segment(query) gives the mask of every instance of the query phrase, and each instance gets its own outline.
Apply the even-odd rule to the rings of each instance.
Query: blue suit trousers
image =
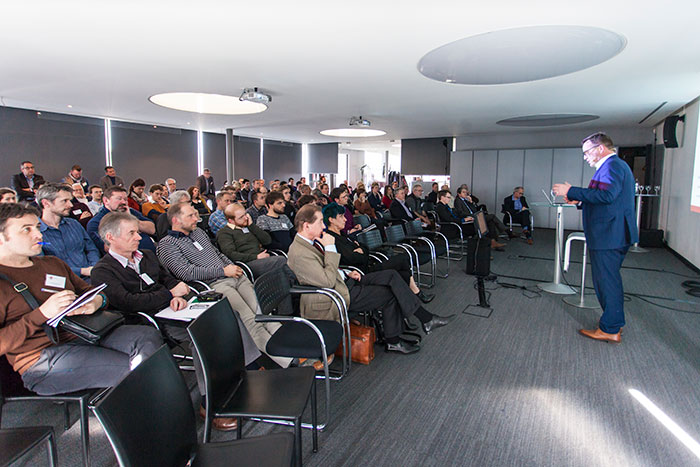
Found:
[[[620,270],[629,246],[617,249],[598,249],[588,251],[591,262],[592,278],[596,294],[603,311],[599,324],[600,329],[607,333],[616,334],[625,323],[624,312],[624,296],[622,280]]]

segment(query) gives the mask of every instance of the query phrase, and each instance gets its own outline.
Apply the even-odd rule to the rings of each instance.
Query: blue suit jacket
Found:
[[[568,190],[567,198],[571,200],[577,200],[582,202],[583,216],[583,225],[588,249],[616,249],[625,247],[638,241],[638,234],[635,216],[635,181],[631,170],[627,164],[616,155],[613,155],[596,171],[590,183],[588,188],[572,187]]]

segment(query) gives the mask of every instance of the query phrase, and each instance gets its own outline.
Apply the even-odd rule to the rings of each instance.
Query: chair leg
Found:
[[[243,420],[241,417],[237,417],[237,439],[242,439],[242,430]]]
[[[79,404],[80,406],[81,439],[82,441],[82,452],[83,462],[86,467],[90,467],[89,439],[89,413],[87,405],[88,401],[85,399],[81,399]]]
[[[70,416],[69,403],[65,401],[62,403],[64,407],[64,430],[66,431],[70,429]]]
[[[211,435],[212,424],[212,420],[208,413],[206,413],[205,418],[204,428],[203,439],[203,443],[207,443],[210,441]]]
[[[302,451],[301,428],[301,418],[296,418],[294,424],[295,447],[296,455],[296,463],[297,467],[302,467]]]
[[[57,456],[57,452],[53,430],[52,430],[47,439],[47,447],[49,458],[49,463],[50,467],[55,467],[58,463]]]
[[[311,408],[313,431],[312,430],[313,451],[314,453],[318,452],[318,439],[317,406],[317,391],[315,379],[312,384],[311,393]]]

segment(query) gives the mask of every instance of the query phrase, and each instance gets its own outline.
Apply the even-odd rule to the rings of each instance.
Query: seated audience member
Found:
[[[82,170],[81,166],[76,164],[72,166],[67,176],[60,181],[69,185],[80,184],[82,189],[84,193],[88,191],[90,185],[87,179],[82,176]]]
[[[405,203],[416,216],[421,219],[422,223],[427,224],[431,223],[424,209],[423,188],[421,184],[415,184],[412,189],[412,193],[405,198]]]
[[[379,182],[372,182],[371,187],[371,192],[368,194],[367,199],[371,206],[375,211],[375,213],[379,213],[385,210],[386,208],[382,202],[382,196],[380,192]]]
[[[315,196],[311,195],[302,195],[297,201],[297,212],[302,207],[308,204],[317,204],[317,199]]]
[[[248,201],[251,187],[250,180],[246,179],[241,179],[240,183],[241,187],[236,199],[237,199],[241,202],[246,206],[248,205]]]
[[[255,179],[252,181],[252,185],[248,193],[247,204],[248,207],[252,206],[253,200],[252,198],[254,193],[258,191],[262,187],[264,187],[264,180],[260,179]]]
[[[297,213],[296,222],[297,234],[289,252],[288,265],[297,276],[300,284],[318,287],[332,288],[342,295],[350,313],[366,312],[374,310],[382,310],[384,329],[387,345],[386,350],[401,353],[412,353],[421,350],[419,346],[402,341],[399,337],[402,331],[403,320],[415,314],[421,322],[425,333],[447,324],[450,319],[435,316],[422,307],[420,301],[395,270],[386,270],[370,273],[362,276],[355,270],[346,275],[339,270],[340,256],[335,247],[335,238],[331,235],[323,232],[324,227],[323,216],[320,208],[312,205],[306,205]],[[338,312],[330,298],[318,295],[302,295],[301,300],[301,308],[302,316],[312,319],[323,319],[338,320]]]
[[[329,186],[325,181],[325,177],[322,178],[323,182],[319,184],[319,188],[323,197],[324,197],[326,202],[325,201],[324,205],[329,203],[333,201],[331,200],[330,195],[330,190]]]
[[[314,189],[312,192],[312,197],[313,195],[315,199],[315,203],[319,205],[320,206],[324,206],[328,204],[328,197],[324,196],[320,189]]]
[[[75,275],[64,262],[53,256],[40,256],[42,236],[37,210],[18,204],[1,204],[0,209],[0,272],[17,284],[23,283],[41,305],[34,310],[17,292],[10,281],[0,279],[0,355],[5,355],[11,365],[21,376],[25,387],[43,396],[71,392],[91,388],[102,388],[114,386],[134,367],[157,350],[162,343],[159,333],[153,327],[121,325],[94,345],[85,343],[70,333],[59,330],[59,344],[53,344],[41,326],[47,321],[60,313],[81,294],[89,290],[91,286]],[[107,305],[105,294],[98,294],[95,298],[70,314],[75,315],[91,314]]]
[[[199,216],[195,209],[188,203],[173,204],[166,214],[173,227],[169,234],[158,242],[157,251],[159,260],[177,278],[184,281],[205,281],[213,289],[221,293],[229,300],[231,307],[239,313],[243,323],[260,351],[265,352],[268,340],[281,326],[277,323],[259,323],[254,320],[259,305],[252,285],[239,266],[234,265],[228,258],[216,249],[205,232],[197,227]],[[288,358],[269,356],[282,367],[288,367],[292,360]]]
[[[100,179],[99,184],[105,192],[109,187],[114,186],[123,187],[125,186],[122,178],[116,175],[115,167],[111,166],[106,166],[104,170],[106,174]]]
[[[384,195],[382,198],[382,203],[385,209],[390,209],[390,207],[394,199],[394,191],[391,186],[386,185],[384,191]]]
[[[80,183],[75,183],[73,184],[69,184],[72,190],[73,194],[73,200],[78,202],[84,204],[89,213],[90,211],[88,205],[89,201],[90,201],[87,197],[85,191]]]
[[[310,195],[312,194],[312,190],[310,186],[305,184],[300,184],[300,182],[298,182],[298,189],[294,192],[293,197],[294,202],[297,203],[300,197],[306,195]]]
[[[141,211],[145,216],[155,222],[158,217],[166,212],[169,205],[167,201],[163,197],[163,193],[165,189],[161,184],[154,184],[149,187],[149,192],[151,197],[151,201],[148,201],[142,204]]]
[[[93,216],[87,204],[88,201],[83,192],[80,184],[76,183],[73,186],[65,185],[70,188],[73,195],[71,199],[71,204],[72,206],[68,216],[69,217],[79,222],[84,229],[86,228],[89,221]],[[42,187],[47,185],[45,183]]]
[[[208,200],[214,201],[216,192],[214,179],[209,168],[204,168],[202,174],[197,177],[195,186],[199,189],[199,196],[195,197],[191,192],[190,195],[194,201],[194,198],[201,199],[206,206]]]
[[[2,187],[1,189],[0,187],[0,203],[15,203],[17,202],[16,195],[15,191],[11,189],[6,187]]]
[[[189,286],[170,274],[159,262],[155,254],[149,250],[138,251],[139,236],[137,219],[127,212],[113,212],[106,215],[100,223],[99,230],[100,236],[109,248],[109,253],[100,259],[93,271],[93,281],[106,284],[105,292],[111,305],[127,314],[142,312],[153,316],[161,310],[168,307],[175,311],[183,310],[188,304],[186,299],[190,292]],[[184,327],[160,323],[161,327],[167,336],[177,342],[187,343],[194,355],[194,350],[187,332]],[[242,334],[246,363],[250,363],[261,355],[249,334],[242,328]],[[236,419],[223,419],[212,426],[217,430],[228,431],[236,428]],[[200,392],[204,394],[204,381],[198,361],[195,356],[194,367]]]
[[[431,191],[427,196],[425,200],[434,204],[437,204],[438,201],[437,194],[439,190],[439,186],[437,182],[433,182],[431,186]]]
[[[506,212],[510,213],[513,222],[521,224],[523,229],[523,233],[527,239],[527,243],[532,245],[533,241],[531,231],[531,227],[529,207],[524,196],[524,189],[521,185],[514,189],[512,196],[507,196],[503,201]],[[508,220],[508,216],[504,214],[503,223],[506,224]],[[508,234],[513,237],[512,231]]]
[[[288,269],[285,256],[271,256],[264,247],[270,244],[272,240],[271,236],[254,223],[241,203],[235,203],[228,206],[225,211],[229,223],[217,232],[216,240],[220,251],[231,260],[244,262],[249,267],[256,278],[263,274],[281,267]]]
[[[438,202],[435,206],[435,211],[438,216],[439,222],[450,223],[448,222],[459,224],[464,237],[471,237],[476,234],[476,230],[474,226],[474,218],[471,216],[463,217],[459,217],[449,205],[449,203],[452,197],[450,192],[447,190],[440,190],[438,193]],[[499,251],[503,251],[503,245],[498,243],[495,249]]]
[[[391,204],[389,209],[390,213],[393,218],[398,219],[409,222],[419,217],[411,209],[405,202],[406,194],[406,189],[398,188],[394,193],[394,199]]]
[[[265,201],[266,193],[258,189],[258,191],[251,192],[251,204],[247,211],[247,212],[251,217],[254,223],[258,223],[257,222],[258,217],[267,213],[267,209],[265,205]]]
[[[287,216],[284,214],[285,206],[284,196],[279,191],[271,191],[265,196],[266,210],[266,214],[260,215],[255,223],[262,230],[268,232],[271,238],[268,248],[280,250],[287,252],[295,233],[293,225]]]
[[[220,229],[227,225],[227,220],[224,212],[225,208],[234,202],[234,197],[231,192],[222,190],[216,194],[217,209],[210,216],[208,222],[209,228],[212,235],[216,235]]]
[[[34,164],[30,161],[23,161],[20,165],[21,172],[13,176],[11,184],[12,189],[15,191],[18,202],[25,202],[32,203],[35,199],[35,194],[41,183],[44,182],[44,178],[40,175],[35,173],[35,169]]]
[[[139,212],[128,208],[127,191],[125,188],[118,186],[113,186],[105,190],[103,197],[103,206],[93,218],[88,222],[87,231],[90,237],[102,255],[106,251],[104,244],[98,233],[98,228],[100,220],[108,213],[114,211],[124,212],[129,211],[133,215],[139,219],[139,232],[143,234],[138,248],[142,250],[146,249],[155,251],[155,246],[150,236],[156,234],[155,224],[150,220]]]
[[[366,273],[392,269],[397,271],[401,277],[409,286],[412,292],[426,304],[433,299],[435,295],[423,293],[416,284],[411,272],[410,258],[404,254],[393,255],[388,260],[381,263],[374,261],[369,265],[369,251],[358,243],[341,232],[345,222],[343,206],[332,203],[323,208],[323,215],[324,223],[327,227],[327,232],[334,237],[337,251],[341,256],[341,265],[357,267]]]
[[[37,201],[42,208],[40,224],[40,230],[44,239],[43,250],[44,254],[58,257],[66,263],[75,274],[86,280],[90,277],[92,268],[100,258],[100,254],[85,230],[79,222],[69,216],[73,207],[71,201],[73,197],[73,191],[68,185],[52,183],[47,183],[37,191]]]
[[[456,216],[460,218],[472,217],[479,209],[468,192],[468,188],[465,184],[458,188],[457,196],[454,201],[454,206],[453,211]],[[497,250],[501,251],[505,244],[497,242],[499,234],[507,231],[505,225],[493,214],[485,213],[485,218],[489,232],[487,237],[491,238],[491,248]]]
[[[138,178],[129,186],[128,193],[128,204],[129,208],[133,209],[142,213],[143,213],[142,205],[148,202],[148,198],[145,194],[145,182],[142,178]]]
[[[296,212],[296,208],[292,200],[292,192],[290,186],[285,186],[280,189],[280,191],[283,195],[285,203],[284,215],[288,217],[293,224],[294,217]]]
[[[155,221],[156,227],[156,240],[159,241],[166,236],[171,228],[171,225],[167,215],[162,215]],[[189,193],[183,190],[177,190],[170,194],[170,207],[176,204],[185,203],[191,204],[191,199]]]
[[[89,186],[89,192],[91,200],[89,201],[88,206],[92,215],[94,216],[101,209],[102,205],[103,190],[100,186],[96,185]]]
[[[342,232],[347,235],[355,234],[362,229],[361,225],[355,225],[353,214],[347,206],[349,196],[347,188],[343,186],[341,186],[332,190],[330,198],[331,198],[332,203],[339,205],[345,209],[344,216],[346,221]]]
[[[370,217],[370,219],[376,219],[377,217],[375,210],[368,201],[367,194],[363,187],[356,190],[356,194],[357,198],[354,202],[354,206],[355,210],[358,214],[364,214]]]
[[[187,191],[190,197],[192,204],[200,215],[200,216],[212,213],[206,203],[206,199],[201,196],[198,186],[190,186]]]
[[[178,190],[177,189],[177,183],[175,179],[173,178],[168,178],[164,181],[164,185],[166,189],[163,193],[163,196],[168,203],[169,203],[169,199],[170,195],[171,194]]]

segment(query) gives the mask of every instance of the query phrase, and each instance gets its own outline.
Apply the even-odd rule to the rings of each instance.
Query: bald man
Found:
[[[263,246],[270,244],[272,240],[270,235],[255,224],[241,203],[235,203],[226,207],[224,213],[228,223],[217,232],[216,239],[220,251],[231,260],[244,262],[251,270],[254,276],[258,277],[265,273],[281,267],[288,271],[287,275],[293,278],[293,274],[286,264],[286,258],[282,256],[271,256]]]

